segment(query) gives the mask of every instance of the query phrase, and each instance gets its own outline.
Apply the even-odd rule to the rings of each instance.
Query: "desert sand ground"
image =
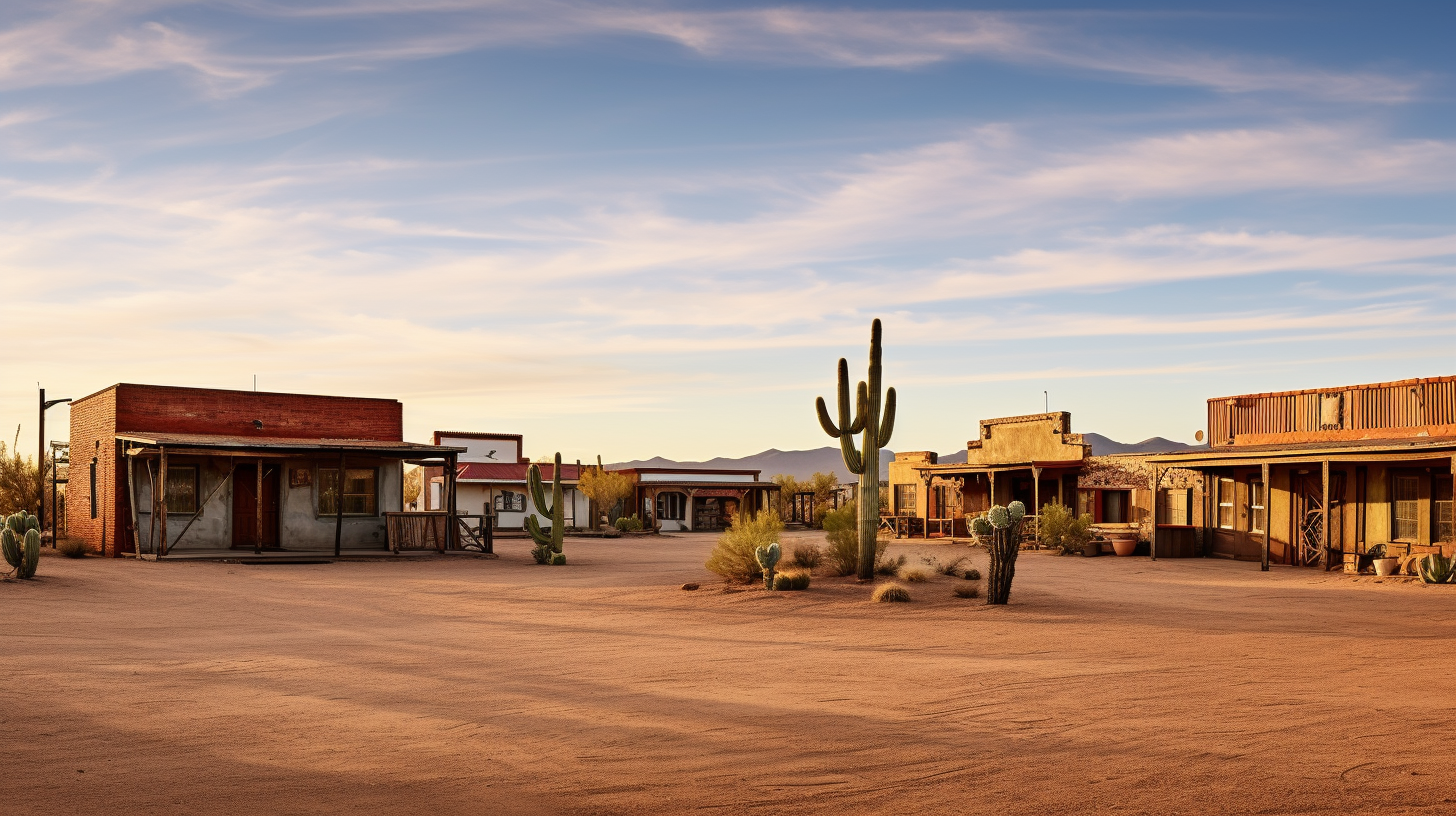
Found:
[[[689,535],[618,541],[568,540],[569,567],[536,567],[521,540],[499,542],[499,560],[461,558],[290,566],[43,559],[39,581],[0,585],[4,624],[0,703],[1,811],[10,814],[628,814],[705,813],[892,814],[1215,813],[1456,813],[1456,587],[1439,587],[1210,560],[1085,559],[1023,553],[1009,608],[952,598],[953,577],[912,585],[913,604],[872,604],[852,579],[823,579],[804,593],[729,592],[701,566],[714,537]],[[956,546],[894,546],[913,557],[969,554],[984,569],[985,553]]]

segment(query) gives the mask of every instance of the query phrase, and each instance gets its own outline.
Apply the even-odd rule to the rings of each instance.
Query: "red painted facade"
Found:
[[[124,467],[118,468],[120,456],[118,433],[170,433],[213,434],[237,437],[403,441],[403,406],[395,400],[127,384],[118,384],[72,402],[70,417],[71,464],[66,507],[68,536],[86,541],[94,551],[117,555],[117,528],[124,515],[127,489]],[[95,469],[96,518],[92,516],[92,465]]]

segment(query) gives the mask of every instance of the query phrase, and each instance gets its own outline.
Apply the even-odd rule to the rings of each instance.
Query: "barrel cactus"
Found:
[[[774,590],[775,568],[781,557],[781,548],[779,543],[775,542],[765,546],[759,546],[755,548],[755,558],[763,572],[765,589]]]
[[[5,519],[3,529],[0,533],[0,552],[17,577],[23,579],[33,578],[38,568],[41,539],[39,528],[39,521],[36,516],[21,512],[13,514]]]
[[[527,515],[525,524],[528,532],[537,545],[531,552],[537,564],[564,565],[566,561],[562,548],[565,530],[563,488],[561,483],[562,463],[560,452],[555,455],[551,499],[547,503],[539,466],[533,463],[528,470],[528,486],[536,512],[551,517],[551,527],[549,531],[542,531],[535,514]]]

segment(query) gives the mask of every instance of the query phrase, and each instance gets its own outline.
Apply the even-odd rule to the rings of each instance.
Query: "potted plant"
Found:
[[[1400,559],[1393,556],[1386,556],[1384,544],[1378,544],[1366,555],[1371,555],[1371,563],[1377,576],[1387,577],[1398,574]]]
[[[1131,556],[1135,553],[1138,542],[1137,533],[1129,531],[1125,532],[1108,533],[1108,538],[1112,544],[1115,555],[1124,557]]]

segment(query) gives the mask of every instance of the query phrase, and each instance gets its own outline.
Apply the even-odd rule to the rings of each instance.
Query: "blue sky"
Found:
[[[839,355],[863,376],[869,320],[885,320],[887,380],[901,396],[893,449],[957,450],[986,417],[1060,408],[1074,412],[1074,428],[1132,441],[1155,435],[1190,441],[1210,396],[1456,373],[1456,111],[1451,7],[1438,3],[829,4],[502,2],[466,0],[237,0],[233,2],[8,2],[0,12],[0,273],[3,277],[0,416],[34,434],[34,381],[58,396],[80,396],[118,381],[251,388],[400,398],[412,439],[438,428],[524,432],[529,455],[696,458],[828,445],[813,416],[813,397],[831,394]]]

